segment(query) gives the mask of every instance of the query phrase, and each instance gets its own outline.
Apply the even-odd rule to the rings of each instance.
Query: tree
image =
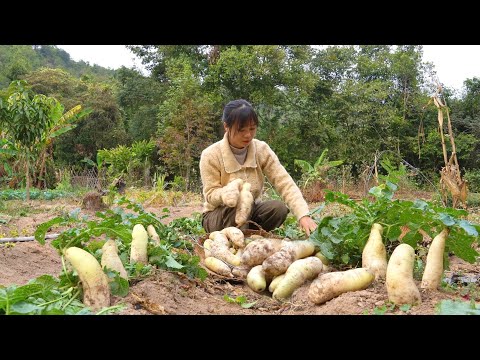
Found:
[[[65,112],[62,104],[54,98],[39,94],[34,94],[31,89],[27,87],[27,81],[13,81],[7,91],[0,99],[0,123],[6,131],[7,135],[11,137],[17,148],[25,153],[26,179],[26,200],[30,201],[30,162],[39,157],[40,163],[39,174],[41,178],[44,171],[47,152],[56,137],[71,130],[77,125],[73,123],[88,114],[90,110],[83,110],[80,104]]]
[[[151,78],[145,77],[135,70],[122,67],[117,72],[115,77],[119,81],[119,85],[117,93],[118,102],[125,118],[126,131],[133,141],[148,140],[155,136],[157,125],[156,113],[158,112],[158,104],[163,102],[165,96],[163,95],[166,85],[160,83]]]
[[[202,94],[199,81],[194,76],[191,68],[187,59],[172,59],[167,65],[167,74],[172,80],[172,85],[168,91],[167,98],[160,107],[158,116],[159,120],[158,136],[159,154],[162,160],[171,171],[182,176],[185,180],[187,188],[189,188],[192,174],[197,169],[201,151],[213,140],[213,124],[215,120],[212,109],[211,101],[206,95]]]
[[[188,62],[195,76],[202,76],[208,65],[208,54],[211,47],[206,45],[127,45],[126,47],[142,60],[141,61],[147,70],[151,71],[151,78],[162,83],[167,83],[171,80],[168,71],[168,61],[181,59]]]
[[[23,81],[13,81],[10,85],[6,94],[0,100],[0,107],[2,110],[0,114],[0,123],[2,127],[11,138],[25,151],[26,159],[26,200],[30,201],[30,176],[29,172],[31,156],[33,152],[35,144],[41,141],[45,134],[52,126],[55,112],[58,111],[57,103],[56,99],[39,94],[34,94],[31,90],[27,89],[27,82]]]
[[[107,148],[112,148],[120,144],[126,144],[128,140],[121,114],[115,95],[115,83],[100,83],[86,77],[82,80],[77,79],[62,69],[52,69],[42,68],[27,75],[26,79],[35,92],[54,97],[68,109],[72,108],[79,104],[86,108],[92,109],[91,113],[71,131],[58,138],[54,145],[54,154],[56,162],[60,164],[76,164],[86,157],[95,160],[98,149]]]

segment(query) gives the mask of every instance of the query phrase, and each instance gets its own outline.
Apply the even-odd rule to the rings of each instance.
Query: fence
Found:
[[[71,185],[74,187],[83,187],[95,189],[107,189],[108,185],[106,178],[103,176],[98,177],[95,169],[85,169],[87,170],[77,171],[71,170]]]

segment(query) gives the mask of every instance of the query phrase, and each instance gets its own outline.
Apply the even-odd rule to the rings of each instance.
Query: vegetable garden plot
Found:
[[[458,300],[460,296],[476,298],[474,290],[465,286],[454,294],[441,289],[428,292],[421,291],[422,304],[408,308],[392,307],[388,300],[388,296],[384,282],[373,282],[367,289],[344,293],[319,306],[308,301],[308,292],[311,282],[307,282],[296,289],[286,301],[280,302],[275,300],[267,289],[259,293],[251,289],[245,281],[236,281],[209,274],[205,280],[187,277],[186,273],[179,272],[172,268],[164,268],[154,265],[149,275],[131,278],[128,296],[112,295],[111,306],[125,306],[119,314],[295,314],[383,314],[434,314],[436,305],[442,300]],[[28,270],[42,266],[35,263],[40,260],[40,255],[50,249],[51,240],[43,246],[36,243],[18,243],[12,247],[1,247],[0,252],[0,281],[4,272],[3,261],[16,253],[24,265],[21,269],[25,274],[25,279],[32,279],[36,276],[27,277]],[[168,231],[159,234],[162,239],[171,238],[174,242],[179,240],[173,236],[179,233],[180,227],[185,229],[193,225],[192,219],[179,219],[177,223],[168,227]],[[448,270],[453,272],[461,263],[463,273],[477,270],[476,266],[462,261],[456,258],[455,268]],[[167,257],[162,260],[160,254],[153,252],[150,257],[154,261],[168,261]],[[61,272],[61,263],[58,256],[56,265]],[[420,279],[415,279],[416,286],[420,289]],[[192,245],[196,236],[187,238]],[[190,250],[191,254],[198,254],[193,246]],[[104,221],[109,222],[113,218],[106,216]],[[128,226],[131,232],[134,226]],[[28,252],[19,250],[28,248]],[[156,217],[161,217],[160,210]],[[180,254],[181,246],[176,251]],[[7,286],[10,283],[0,282]],[[189,253],[183,248],[184,252]]]

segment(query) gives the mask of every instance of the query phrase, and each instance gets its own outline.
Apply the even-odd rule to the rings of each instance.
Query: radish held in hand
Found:
[[[238,226],[242,226],[249,218],[252,212],[253,202],[254,204],[254,199],[252,194],[250,190],[252,185],[246,181],[242,186],[240,193],[239,198],[236,209],[235,221]]]
[[[230,207],[236,207],[237,205],[240,193],[241,187],[243,184],[243,180],[239,178],[232,181],[225,186],[222,191],[221,197],[223,202],[225,206]]]

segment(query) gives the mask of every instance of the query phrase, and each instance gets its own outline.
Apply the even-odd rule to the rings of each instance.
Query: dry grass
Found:
[[[193,204],[197,204],[202,202],[202,195],[197,193],[168,190],[158,190],[139,188],[131,188],[126,190],[125,197],[142,204],[145,206],[154,206],[158,207],[163,206],[181,206]]]

